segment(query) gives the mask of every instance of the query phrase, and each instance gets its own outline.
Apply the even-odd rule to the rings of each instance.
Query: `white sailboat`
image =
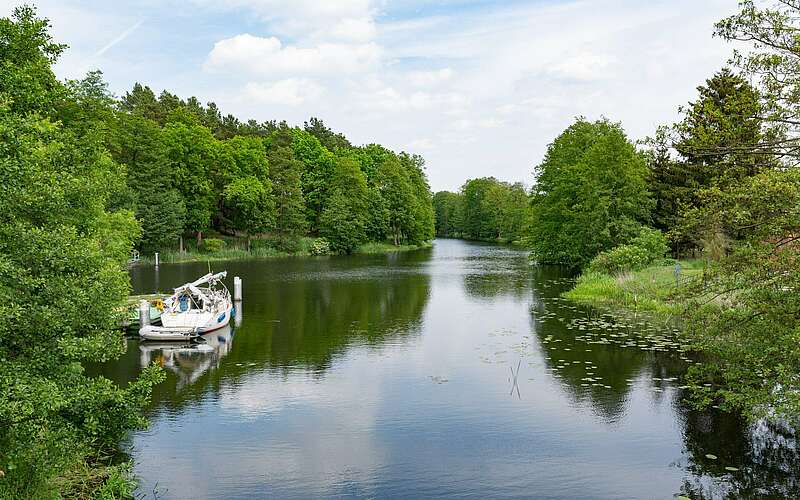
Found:
[[[224,271],[216,274],[210,273],[194,281],[174,289],[174,294],[164,300],[164,309],[161,315],[161,326],[145,325],[139,331],[140,338],[147,340],[172,341],[185,341],[224,327],[228,325],[233,314],[233,304],[230,293],[222,280],[228,273]]]

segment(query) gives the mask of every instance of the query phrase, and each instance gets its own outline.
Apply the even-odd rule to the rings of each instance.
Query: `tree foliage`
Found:
[[[369,194],[365,177],[358,164],[353,158],[342,157],[337,159],[329,196],[327,197],[320,221],[322,235],[328,242],[332,251],[340,253],[350,253],[359,246],[367,241],[367,223],[369,219],[368,206],[368,198]]]
[[[459,193],[455,193],[447,191],[440,191],[433,195],[433,203],[435,214],[435,230],[437,236],[446,237],[459,237],[463,236],[464,217],[464,205],[463,196]]]
[[[702,406],[716,402],[754,417],[768,416],[795,419],[800,415],[800,337],[800,300],[796,292],[800,284],[800,270],[797,241],[800,236],[800,175],[793,171],[769,171],[743,180],[730,188],[708,190],[704,206],[687,214],[687,223],[699,231],[707,231],[709,227],[736,236],[724,257],[710,263],[702,279],[694,282],[685,292],[687,303],[687,325],[693,347],[707,354],[711,360],[691,369],[692,378],[702,390],[694,394],[694,400]]]
[[[439,192],[433,198],[436,215],[436,235],[450,237],[457,236],[475,240],[502,241],[511,242],[520,240],[525,230],[529,201],[527,192],[521,183],[509,183],[500,181],[492,177],[467,180],[459,193]]]
[[[50,41],[46,22],[36,18],[32,8],[19,8],[10,19],[0,20],[0,170],[0,296],[3,321],[0,327],[0,418],[4,423],[0,432],[0,468],[5,476],[0,483],[0,498],[45,498],[71,494],[58,489],[56,478],[82,461],[112,452],[129,430],[146,423],[139,413],[160,373],[157,369],[146,370],[140,379],[123,390],[105,378],[85,376],[81,362],[114,359],[125,347],[116,329],[117,309],[130,290],[125,262],[140,230],[131,210],[110,210],[112,196],[124,185],[124,170],[111,158],[103,142],[103,134],[92,121],[73,121],[96,113],[74,86],[58,83],[50,68],[61,48]],[[63,117],[54,116],[56,104],[66,111]]]
[[[536,183],[532,191],[530,229],[528,239],[538,261],[581,267],[599,253],[631,239],[637,234],[641,224],[648,222],[652,204],[647,186],[647,168],[644,158],[627,138],[620,125],[604,120],[593,122],[579,119],[549,145],[544,161],[536,169]]]

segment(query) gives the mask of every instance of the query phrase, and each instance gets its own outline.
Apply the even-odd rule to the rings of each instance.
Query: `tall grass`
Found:
[[[229,237],[224,239],[226,243],[222,249],[211,252],[204,251],[194,246],[193,242],[187,245],[187,249],[182,253],[177,250],[167,250],[159,253],[159,263],[171,263],[263,259],[296,256],[313,256],[312,247],[315,238],[303,237],[282,243],[273,239],[267,240],[255,239],[251,241],[250,250],[247,249],[246,241],[242,239]],[[407,251],[430,247],[432,243],[426,243],[419,245],[404,245],[398,246],[385,242],[369,242],[359,247],[354,253],[359,254],[374,254],[398,251]],[[151,265],[155,263],[155,255],[145,255],[140,257],[140,263]]]
[[[596,272],[587,272],[581,275],[574,288],[563,294],[564,297],[576,301],[629,309],[652,312],[658,315],[675,316],[681,314],[682,306],[676,293],[686,280],[701,273],[703,262],[699,261],[680,261],[681,271],[676,279],[674,264],[653,266],[637,271],[613,275]]]
[[[359,254],[370,254],[383,253],[397,251],[408,251],[432,247],[431,243],[426,243],[419,245],[404,245],[396,246],[390,243],[384,242],[370,242],[360,246],[354,253]]]

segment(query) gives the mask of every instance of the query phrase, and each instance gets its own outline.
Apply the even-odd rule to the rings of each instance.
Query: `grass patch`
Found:
[[[384,242],[369,242],[359,247],[354,253],[357,254],[374,254],[401,251],[410,251],[425,248],[429,248],[433,245],[429,242],[418,245],[404,245],[396,246],[390,243]]]
[[[682,305],[673,298],[679,287],[694,276],[701,274],[704,264],[702,260],[693,260],[689,261],[680,261],[681,269],[680,282],[676,281],[674,264],[652,266],[641,270],[619,274],[614,276],[597,272],[582,273],[574,288],[564,293],[563,297],[580,302],[598,305],[616,307],[639,311],[646,311],[665,316],[675,316],[680,314]]]
[[[114,465],[91,464],[81,461],[63,477],[57,480],[59,488],[60,497],[81,500],[126,500],[134,498],[134,492],[137,486],[133,472],[133,463],[129,461]]]
[[[289,253],[275,248],[265,247],[263,248],[251,248],[251,250],[233,248],[229,249],[223,249],[216,252],[201,252],[193,250],[184,252],[174,251],[169,251],[159,254],[160,263],[202,262],[209,261],[224,261],[284,257],[292,255],[310,255],[306,252],[302,252]],[[149,256],[140,258],[140,262],[144,264],[154,264],[155,261],[153,256]]]
[[[315,238],[303,237],[294,241],[283,249],[279,248],[275,242],[270,240],[252,240],[250,250],[247,250],[244,240],[226,238],[226,246],[219,250],[212,252],[203,251],[196,248],[190,247],[182,253],[176,250],[167,250],[159,253],[159,263],[206,262],[277,258],[293,256],[313,256],[312,247]],[[402,251],[410,251],[433,246],[430,242],[419,245],[404,245],[396,246],[387,242],[369,242],[359,247],[353,254],[375,254]],[[139,262],[146,265],[153,265],[155,261],[154,255],[147,255],[140,258]]]

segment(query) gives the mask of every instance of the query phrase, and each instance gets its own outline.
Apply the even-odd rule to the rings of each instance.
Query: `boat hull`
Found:
[[[216,314],[203,324],[195,326],[185,326],[177,325],[178,321],[173,321],[168,323],[163,321],[166,315],[162,315],[162,326],[147,325],[139,329],[139,334],[143,340],[160,341],[184,341],[191,340],[202,335],[226,327],[230,322],[231,317],[233,314],[233,306],[229,305],[223,312]]]

